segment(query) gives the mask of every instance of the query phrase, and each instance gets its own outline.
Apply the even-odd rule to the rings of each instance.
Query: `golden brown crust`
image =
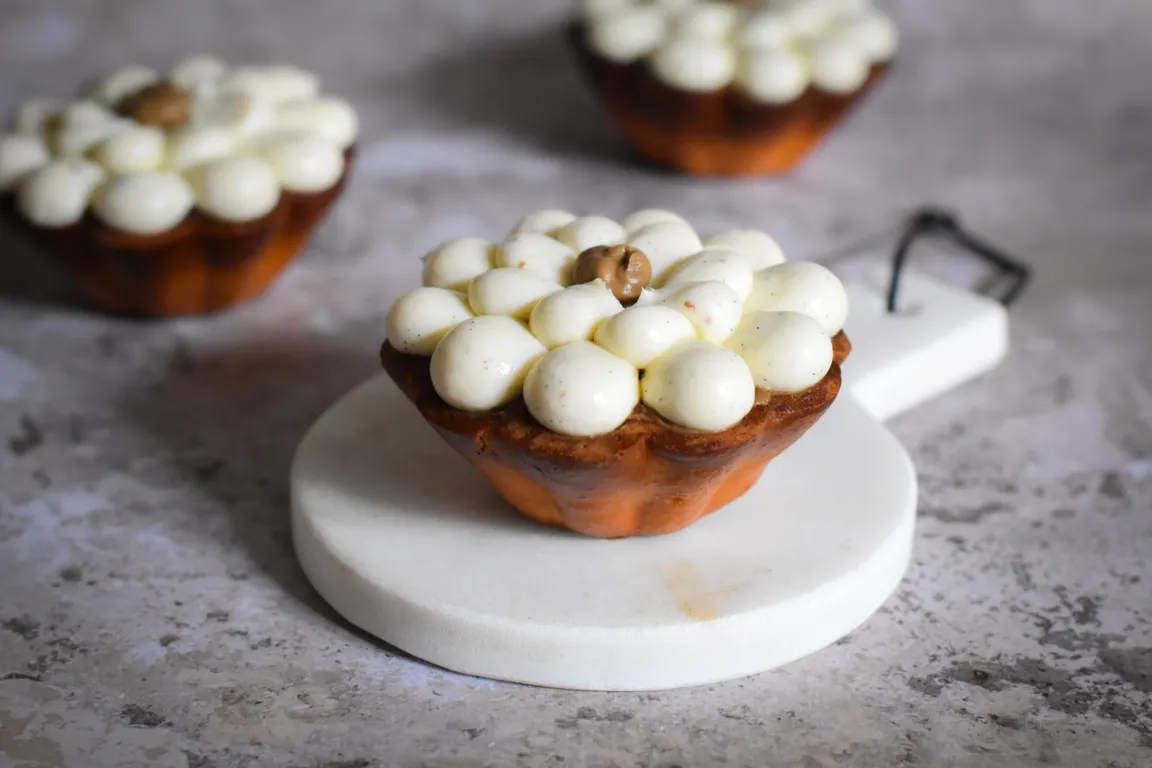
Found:
[[[89,212],[79,223],[54,230],[33,224],[20,215],[11,196],[0,199],[0,214],[56,260],[93,303],[106,310],[134,316],[159,317],[205,314],[224,309],[261,294],[297,254],[343,188],[354,159],[354,149],[345,152],[346,171],[340,181],[330,189],[312,195],[284,191],[275,209],[260,219],[239,223],[223,222],[195,210],[173,229],[154,235],[137,235],[110,228]]]
[[[650,161],[696,175],[726,175],[781,174],[790,171],[847,113],[849,108],[886,74],[889,64],[874,65],[865,84],[857,92],[842,96],[811,88],[792,102],[776,106],[756,101],[733,86],[705,94],[679,90],[658,80],[643,61],[622,66],[602,58],[587,47],[582,26],[576,22],[569,27],[569,39],[583,68],[607,111],[636,149]]]
[[[452,408],[436,394],[429,372],[429,358],[404,355],[385,342],[379,353],[384,369],[442,437],[477,468],[512,505],[531,518],[593,536],[612,537],[665,533],[677,530],[742,495],[755,482],[766,463],[797,440],[830,407],[841,386],[840,366],[850,347],[843,332],[834,341],[835,361],[824,379],[804,392],[762,396],[749,414],[735,426],[716,434],[691,430],[669,423],[641,403],[623,425],[609,433],[588,438],[569,437],[546,430],[531,418],[521,398],[495,412],[471,413]]]

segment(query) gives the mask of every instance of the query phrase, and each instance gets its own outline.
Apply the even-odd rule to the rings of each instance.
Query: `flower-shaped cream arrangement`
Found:
[[[128,66],[94,82],[73,102],[34,99],[17,108],[7,133],[0,135],[0,201],[9,217],[59,260],[94,301],[113,311],[149,316],[196,314],[222,309],[261,293],[298,252],[341,189],[353,156],[358,127],[357,115],[346,101],[322,94],[316,75],[288,65],[231,67],[209,55],[180,60],[166,75],[144,66]]]
[[[741,175],[782,173],[791,170],[885,71],[897,48],[897,31],[890,19],[865,0],[585,0],[571,37],[582,63],[612,118],[639,152],[655,162],[695,174]]]
[[[514,507],[533,519],[602,538],[676,531],[743,494],[758,478],[766,463],[802,435],[829,407],[840,388],[840,367],[850,348],[841,328],[848,310],[845,289],[834,275],[815,262],[787,262],[774,239],[756,230],[734,229],[702,239],[686,220],[666,210],[641,210],[620,220],[545,209],[526,216],[501,243],[470,237],[445,242],[424,257],[422,286],[400,297],[390,308],[381,359],[387,372],[447,442],[470,461]]]

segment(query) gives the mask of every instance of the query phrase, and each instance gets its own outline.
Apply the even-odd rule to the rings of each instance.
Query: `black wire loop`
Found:
[[[961,226],[956,215],[949,210],[932,206],[927,206],[916,211],[900,236],[893,254],[892,271],[887,294],[887,313],[897,313],[900,284],[909,252],[916,241],[927,236],[940,236],[950,240],[964,250],[996,268],[1006,285],[999,298],[1000,303],[1006,307],[1011,305],[1026,288],[1031,278],[1031,270],[1028,265],[1009,256]]]

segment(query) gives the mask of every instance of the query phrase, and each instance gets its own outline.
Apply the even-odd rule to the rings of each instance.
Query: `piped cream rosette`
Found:
[[[713,0],[583,0],[583,17],[587,43],[597,54],[619,65],[645,60],[651,72],[667,85],[686,91],[714,91],[734,84],[753,99],[771,104],[790,103],[812,86],[825,92],[849,94],[862,87],[872,66],[890,60],[897,46],[897,32],[890,19],[865,0],[767,0],[739,2],[717,2]]]
[[[527,215],[501,244],[471,237],[447,241],[423,257],[423,285],[394,302],[386,318],[389,343],[403,354],[430,356],[431,381],[440,397],[457,409],[478,412],[499,408],[522,395],[532,416],[547,429],[565,435],[592,436],[619,428],[640,401],[672,423],[694,430],[721,431],[741,421],[755,405],[758,391],[784,393],[806,390],[824,378],[833,362],[832,337],[841,330],[847,314],[847,295],[839,280],[825,268],[813,262],[787,262],[774,239],[757,230],[728,230],[702,240],[686,220],[666,210],[643,210],[620,220],[548,210]]]
[[[345,150],[355,142],[358,129],[357,115],[346,101],[320,94],[319,79],[313,74],[287,65],[230,67],[210,56],[195,56],[181,61],[166,75],[142,66],[128,66],[93,83],[79,100],[64,104],[38,99],[25,103],[15,112],[9,132],[0,136],[0,193],[13,193],[20,213],[39,227],[61,228],[77,223],[89,208],[105,225],[131,234],[154,235],[174,228],[194,207],[222,222],[246,222],[264,217],[275,208],[283,191],[307,194],[325,191],[339,182],[345,171]]]

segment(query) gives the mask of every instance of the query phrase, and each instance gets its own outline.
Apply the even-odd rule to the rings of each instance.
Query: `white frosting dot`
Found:
[[[620,224],[613,220],[602,216],[586,216],[578,218],[556,231],[555,238],[571,248],[578,254],[587,249],[595,246],[619,244],[624,242],[626,234]]]
[[[258,157],[247,155],[239,155],[219,159],[199,166],[191,175],[197,206],[207,214],[222,221],[237,222],[249,221],[265,216],[274,209],[280,199],[280,190],[275,174],[268,164]]]
[[[181,176],[170,172],[149,171],[117,175],[99,189],[93,201],[93,212],[109,226],[132,234],[149,235],[161,233],[171,229],[182,221],[193,205],[193,196],[191,188]]]
[[[167,79],[174,84],[187,91],[195,93],[203,92],[215,88],[228,69],[227,64],[219,58],[209,55],[193,55],[185,58],[176,63],[170,71]]]
[[[284,65],[267,65],[238,67],[225,73],[219,81],[219,87],[224,91],[243,94],[260,101],[271,104],[284,104],[303,101],[315,98],[319,91],[319,78],[314,74],[292,66]]]
[[[809,86],[808,70],[803,61],[792,51],[784,47],[755,49],[748,51],[741,63],[736,82],[750,96],[765,103],[776,104],[788,103],[799,97]]]
[[[656,359],[646,371],[641,381],[643,403],[667,420],[688,428],[704,431],[720,431],[737,423],[748,414],[755,402],[755,385],[747,364],[734,352],[706,341],[684,341]]]
[[[118,119],[116,114],[104,106],[91,99],[86,99],[69,103],[58,112],[53,121],[63,128],[74,127],[89,125],[111,123]]]
[[[469,281],[493,267],[496,245],[482,238],[464,237],[445,242],[423,257],[423,284],[459,290],[467,290]]]
[[[837,16],[848,16],[858,14],[871,8],[872,4],[872,0],[824,0],[825,4],[831,13]]]
[[[498,247],[495,259],[496,266],[523,269],[533,272],[553,282],[563,285],[570,284],[577,253],[570,247],[546,235],[530,232],[512,235]]]
[[[456,326],[437,345],[431,359],[430,370],[433,386],[441,398],[451,406],[465,411],[486,411],[505,405],[520,394],[524,381],[532,365],[548,350],[519,322],[506,316],[482,316],[469,319]]]
[[[786,14],[777,9],[770,8],[756,13],[750,17],[742,27],[739,34],[741,42],[746,49],[782,47],[792,41],[794,33]]]
[[[35,135],[7,134],[0,137],[0,192],[8,190],[29,174],[49,162],[51,157],[43,141]]]
[[[652,361],[676,344],[688,339],[696,339],[697,333],[691,321],[672,308],[658,304],[635,305],[607,319],[597,327],[594,338],[596,343],[640,369],[646,368]]]
[[[53,135],[53,146],[57,155],[67,157],[76,157],[86,154],[108,138],[125,130],[131,130],[134,124],[125,121],[102,124],[81,125],[62,128]]]
[[[474,316],[461,293],[437,287],[420,287],[399,298],[391,307],[387,316],[387,338],[390,344],[401,353],[424,356],[431,356],[441,339],[458,324]]]
[[[93,158],[114,173],[121,173],[156,170],[164,160],[165,146],[165,136],[161,130],[148,126],[137,126],[118,132],[101,142],[94,150]]]
[[[626,361],[587,341],[575,341],[550,351],[534,364],[524,383],[525,404],[533,417],[546,428],[556,433],[574,436],[590,436],[613,431],[627,420],[640,399],[639,377],[636,369]]]
[[[301,193],[316,193],[330,188],[340,180],[344,171],[344,157],[342,152],[330,142],[322,138],[306,134],[274,134],[259,142],[261,157],[270,165],[281,185],[291,191]]]
[[[606,319],[622,311],[622,305],[601,280],[572,286],[562,291],[551,293],[536,304],[531,313],[529,321],[530,330],[542,343],[551,348],[572,342],[591,339],[599,325]]]
[[[690,225],[673,222],[659,222],[639,228],[628,239],[628,243],[642,251],[650,262],[652,274],[652,284],[658,287],[666,276],[667,270],[683,259],[702,250],[702,244],[699,237]]]
[[[236,149],[237,141],[235,132],[227,127],[207,125],[188,125],[175,129],[169,134],[168,149],[168,163],[175,169],[189,168],[209,161],[219,159],[232,153]]]
[[[71,104],[64,108],[54,120],[55,129],[52,133],[50,143],[58,156],[78,156],[85,153],[109,137],[117,133],[138,126],[135,122],[119,117],[93,101],[80,101]]]
[[[819,382],[827,373],[833,360],[833,350],[831,340],[819,323],[807,315],[795,312],[761,312],[748,315],[737,332],[729,341],[728,346],[739,354],[748,365],[757,386],[772,392],[795,392],[804,390]]]
[[[21,213],[32,222],[45,227],[56,228],[72,225],[82,218],[92,194],[105,175],[104,169],[94,163],[78,158],[53,160],[27,175],[18,186],[16,202]]]
[[[709,281],[719,281],[728,285],[738,298],[739,302],[743,302],[751,292],[754,280],[754,272],[743,257],[733,251],[716,249],[703,251],[684,260],[672,269],[664,282],[666,287]]]
[[[741,300],[728,284],[718,281],[708,281],[668,287],[662,292],[661,305],[669,307],[686,317],[695,328],[700,338],[715,343],[722,343],[732,335],[740,325],[743,309]]]
[[[732,47],[723,43],[693,38],[675,38],[660,45],[652,55],[650,62],[654,74],[669,85],[688,91],[705,92],[721,89],[731,82],[736,72],[736,55]]]
[[[120,69],[97,81],[90,90],[90,94],[93,99],[109,106],[115,106],[125,97],[157,82],[160,78],[159,74],[154,70],[148,67],[139,65],[132,65]]]
[[[190,124],[196,126],[211,126],[229,130],[239,137],[251,137],[270,130],[276,122],[277,116],[274,106],[241,92],[228,92],[195,101],[190,118]]]
[[[665,17],[658,9],[649,7],[628,7],[617,11],[594,15],[588,21],[587,40],[590,47],[604,58],[619,64],[631,63],[645,56],[659,44],[664,35],[666,23]]]
[[[35,98],[22,103],[15,112],[12,121],[12,127],[15,132],[23,134],[38,135],[44,132],[48,123],[58,112],[63,105],[59,102],[51,99]]]
[[[746,303],[746,311],[797,312],[810,316],[820,324],[829,336],[836,334],[842,328],[848,313],[848,298],[843,285],[833,273],[821,265],[811,261],[797,261],[782,264],[757,272],[752,292]]]
[[[892,21],[884,14],[874,9],[870,9],[864,12],[842,19],[838,25],[838,31],[841,37],[855,46],[864,53],[870,63],[876,63],[888,60],[894,55],[898,40],[898,32]]]
[[[468,300],[472,311],[478,315],[505,315],[526,321],[537,302],[549,294],[563,290],[563,286],[527,270],[512,268],[497,268],[483,273],[472,280],[468,288]]]
[[[303,102],[314,99],[320,94],[320,79],[318,75],[295,66],[282,64],[265,66],[265,76],[268,84],[267,88],[273,99],[279,103],[285,103],[297,101]]]
[[[748,229],[734,229],[715,234],[705,240],[704,246],[710,249],[718,249],[731,251],[740,255],[755,272],[768,267],[785,262],[783,251],[775,240],[761,231]]]
[[[812,80],[814,85],[821,90],[835,94],[849,94],[859,89],[864,83],[869,73],[869,61],[865,54],[852,43],[841,38],[825,37],[812,41],[808,47]]]
[[[585,17],[589,17],[617,11],[628,7],[632,5],[635,0],[581,0],[582,12]]]
[[[651,224],[664,223],[673,223],[685,226],[690,226],[684,218],[670,211],[659,209],[644,209],[631,213],[620,222],[626,233],[630,235]]]
[[[824,0],[789,0],[780,4],[780,11],[786,16],[789,26],[797,37],[809,37],[817,35],[830,24],[833,18],[833,7]]]
[[[358,119],[355,111],[346,101],[333,97],[325,97],[307,101],[289,103],[280,107],[276,114],[276,125],[282,129],[306,132],[320,136],[330,141],[342,150],[354,143],[358,132]]]
[[[550,235],[578,218],[573,214],[563,210],[551,209],[546,209],[531,213],[521,219],[512,230],[511,235],[533,233]]]
[[[732,34],[739,19],[738,9],[728,2],[710,2],[706,1],[688,7],[677,18],[675,31],[679,36],[718,41],[722,41]]]

